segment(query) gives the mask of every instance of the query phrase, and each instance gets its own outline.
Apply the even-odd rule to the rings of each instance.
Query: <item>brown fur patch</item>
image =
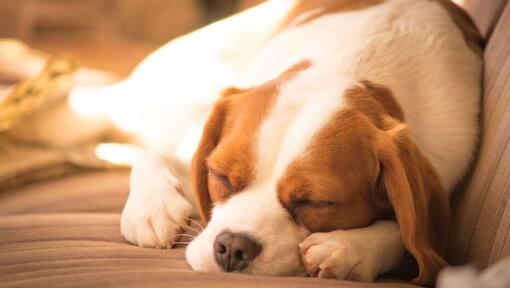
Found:
[[[351,107],[360,111],[367,115],[374,122],[378,128],[382,128],[384,122],[383,119],[383,115],[388,115],[402,122],[404,121],[404,114],[402,109],[395,99],[391,91],[387,87],[373,83],[368,80],[362,80],[361,83],[364,86],[355,86],[348,90],[345,95],[346,104]]]
[[[296,3],[292,9],[282,22],[281,29],[291,26],[298,26],[312,21],[325,15],[343,12],[362,10],[372,6],[380,4],[384,2],[384,0],[300,0],[296,0]]]
[[[456,24],[462,32],[466,41],[466,42],[471,49],[480,56],[482,55],[482,50],[484,46],[484,40],[469,14],[456,4],[450,0],[437,0],[449,13],[453,19]]]
[[[368,118],[354,109],[350,108],[342,108],[314,137],[306,152],[294,160],[288,167],[284,175],[278,182],[278,196],[283,206],[289,210],[298,223],[303,225],[312,232],[320,232],[369,226],[375,220],[382,217],[385,212],[377,207],[382,207],[373,201],[372,194],[376,186],[378,171],[378,163],[372,148],[372,140],[373,126]]]
[[[384,118],[386,114],[403,122],[404,117],[402,110],[392,95],[390,90],[383,86],[374,84],[369,81],[362,81],[363,86],[355,86],[345,92],[345,105],[314,137],[306,152],[290,164],[285,174],[280,180],[278,186],[279,197],[284,206],[292,212],[297,221],[302,223],[313,232],[362,227],[367,226],[376,219],[380,218],[391,210],[386,197],[376,197],[378,192],[376,185],[379,168],[372,145],[372,138],[373,124],[380,129],[384,128]]]

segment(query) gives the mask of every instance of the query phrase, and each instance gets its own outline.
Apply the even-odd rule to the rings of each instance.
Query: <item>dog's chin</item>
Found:
[[[237,271],[234,273],[274,276],[306,276],[307,274],[301,259],[297,245],[292,251],[283,251],[277,252],[278,248],[270,249],[262,252],[260,256],[241,271]],[[186,260],[193,270],[203,272],[225,272],[215,261],[212,248],[212,245],[206,243],[212,243],[205,238],[209,238],[203,233],[189,244],[186,250]]]
[[[185,255],[188,263],[193,270],[201,272],[222,272],[222,270],[215,262],[213,254],[212,245],[208,250],[208,246],[200,245],[202,241],[198,238],[204,234],[202,233],[187,246]]]

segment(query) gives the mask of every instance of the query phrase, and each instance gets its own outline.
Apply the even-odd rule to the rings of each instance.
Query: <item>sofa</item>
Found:
[[[0,192],[0,287],[252,287],[340,287],[345,288],[394,287],[417,287],[409,283],[395,282],[362,283],[337,280],[290,277],[270,277],[236,274],[212,273],[199,273],[191,270],[184,257],[185,247],[166,250],[140,248],[126,243],[119,231],[120,214],[128,192],[129,169],[110,169],[80,173],[27,184]],[[452,265],[472,264],[483,269],[510,255],[510,3],[506,0],[467,0],[465,6],[474,19],[486,42],[484,53],[485,65],[483,88],[482,111],[480,117],[482,139],[479,145],[479,152],[468,174],[456,190],[452,199],[453,217],[448,245],[447,260]]]

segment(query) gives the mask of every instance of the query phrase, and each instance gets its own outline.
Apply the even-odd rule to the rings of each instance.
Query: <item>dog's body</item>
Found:
[[[475,149],[480,90],[480,59],[474,50],[468,33],[457,26],[442,1],[392,0],[387,1],[334,1],[301,2],[278,18],[258,44],[256,51],[248,50],[237,76],[236,85],[244,88],[229,88],[216,104],[206,125],[192,165],[194,185],[203,219],[211,219],[207,227],[187,248],[187,258],[193,269],[203,271],[243,271],[248,273],[278,275],[298,275],[307,272],[313,275],[371,281],[379,275],[397,268],[406,249],[417,261],[419,271],[414,281],[421,284],[431,283],[438,271],[446,263],[442,258],[449,218],[447,191],[451,190],[466,170]],[[188,216],[191,208],[171,183],[160,183],[167,175],[159,156],[153,153],[133,169],[131,194],[123,214],[122,231],[126,239],[143,246],[169,246]],[[230,249],[237,245],[240,255],[237,260]],[[394,211],[398,224],[391,220],[390,211]]]
[[[196,271],[231,271],[275,275],[312,275],[372,281],[379,275],[397,268],[407,250],[417,262],[416,284],[429,284],[446,262],[442,259],[449,219],[448,194],[466,170],[475,150],[478,130],[477,121],[480,94],[481,60],[475,51],[469,29],[447,1],[408,0],[352,1],[343,0],[305,1],[279,1],[267,3],[168,44],[145,61],[126,82],[109,90],[119,95],[128,90],[136,97],[121,100],[137,104],[107,112],[114,122],[145,139],[149,144],[164,147],[164,153],[152,151],[133,166],[130,193],[121,221],[122,233],[128,241],[146,247],[170,247],[192,213],[192,207],[182,194],[187,184],[176,176],[169,158],[176,157],[189,161],[207,111],[213,107],[192,162],[192,185],[202,217],[209,222],[207,228],[187,247],[187,260]],[[210,47],[196,47],[203,38],[214,41]],[[218,100],[220,90],[231,84],[242,88],[228,88]]]

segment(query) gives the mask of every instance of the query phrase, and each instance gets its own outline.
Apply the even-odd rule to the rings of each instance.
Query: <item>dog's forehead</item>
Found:
[[[326,126],[343,105],[343,94],[354,82],[338,77],[333,74],[326,75],[311,69],[304,72],[281,86],[277,97],[266,116],[261,122],[258,133],[255,155],[255,161],[256,173],[255,182],[266,181],[276,183],[283,174],[287,166],[295,159],[307,151],[313,138],[322,128]]]
[[[346,91],[358,83],[333,73],[324,73],[325,69],[317,70],[309,68],[281,81],[273,82],[274,86],[270,93],[256,88],[248,93],[227,98],[228,102],[226,123],[222,133],[222,139],[207,161],[209,168],[213,175],[209,179],[209,191],[211,199],[216,203],[251,192],[276,199],[277,185],[281,185],[287,169],[294,161],[312,152],[312,147],[330,145],[335,145],[333,141],[314,141],[314,135],[321,136],[320,131],[332,125],[339,125],[338,121],[333,121],[338,112],[343,110]],[[225,178],[233,190],[228,193],[223,190]],[[221,181],[217,180],[219,175],[223,177]],[[253,109],[262,105],[263,109]]]

